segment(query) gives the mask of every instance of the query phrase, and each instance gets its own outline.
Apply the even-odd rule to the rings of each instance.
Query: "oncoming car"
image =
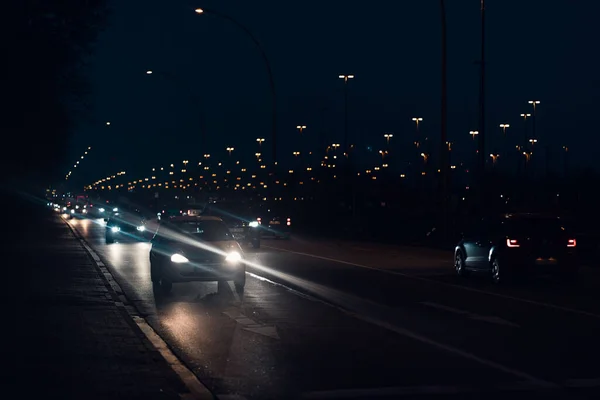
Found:
[[[243,260],[244,255],[241,247],[223,221],[219,217],[201,216],[173,217],[161,223],[153,239],[150,254],[150,270],[152,282],[164,292],[170,292],[173,283],[200,281],[233,281],[237,292],[242,292],[245,285],[245,273],[246,269]]]
[[[139,211],[116,211],[112,213],[111,217],[105,219],[106,223],[106,227],[105,240],[107,244],[113,243],[120,238],[125,238],[137,240],[146,240],[146,230],[147,230],[145,217]]]

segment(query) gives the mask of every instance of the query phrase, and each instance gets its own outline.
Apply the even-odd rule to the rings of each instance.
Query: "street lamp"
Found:
[[[384,150],[380,150],[379,153],[380,153],[382,157],[382,161],[384,159],[388,152]]]
[[[533,128],[532,126],[533,132],[533,136],[535,139],[536,135],[536,108],[541,102],[538,100],[531,100],[527,102],[533,106],[533,117],[532,122]]]
[[[429,157],[428,154],[424,153],[419,154],[421,155],[422,158],[423,156],[424,163],[427,164],[428,158]]]
[[[506,133],[506,128],[509,128],[510,126],[511,125],[507,124],[504,123],[499,125],[500,127],[501,128],[502,128],[504,136]]]
[[[299,130],[300,134],[302,134],[303,130],[307,128],[306,127],[305,125],[297,125],[296,128],[297,129]]]
[[[298,151],[294,151],[292,154],[297,157],[298,156],[300,155],[300,152]]]
[[[470,136],[471,134],[473,141],[475,138],[475,136],[479,134],[479,131],[469,131]]]
[[[344,80],[344,137],[344,152],[348,151],[348,88],[347,90],[348,85],[348,81],[356,77],[353,75],[339,75],[338,78]]]
[[[110,120],[109,122],[108,120],[106,123],[107,126],[110,126],[111,124]]]
[[[146,74],[149,75],[153,74],[153,71],[152,70],[148,70],[147,69]]]
[[[259,147],[261,147],[263,142],[266,140],[263,138],[258,138],[255,140],[259,143]]]
[[[419,133],[419,123],[424,120],[422,119],[424,118],[418,117],[413,117],[412,119],[416,124],[417,133]]]
[[[500,155],[499,154],[495,154],[493,153],[491,154],[490,155],[490,156],[492,159],[494,165],[496,164],[497,160],[498,159]]]
[[[533,138],[531,139],[529,139],[530,144],[531,142],[532,148],[534,144],[538,142],[538,140]]]
[[[236,150],[232,147],[228,147],[225,149],[229,152],[229,156],[231,156],[232,151]]]
[[[383,135],[386,140],[388,146],[389,146],[390,140],[393,136],[393,134],[387,133]]]
[[[269,60],[263,47],[250,30],[245,26],[231,17],[211,9],[201,8],[196,8],[194,13],[201,15],[206,14],[210,14],[228,21],[235,25],[245,33],[253,42],[259,51],[262,58],[265,64],[269,80],[272,100],[272,142],[273,140],[272,148],[273,162],[277,165],[277,106],[275,84],[272,69]]]

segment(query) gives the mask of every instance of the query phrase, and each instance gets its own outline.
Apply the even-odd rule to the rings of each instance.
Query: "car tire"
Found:
[[[160,283],[160,277],[158,269],[158,267],[154,265],[155,264],[151,262],[150,267],[150,273],[151,281],[153,284],[157,284]]]
[[[505,284],[511,280],[511,276],[509,272],[506,268],[502,267],[502,263],[500,261],[498,257],[493,257],[491,264],[491,269],[490,269],[492,281],[495,284]]]
[[[245,271],[243,271],[234,279],[234,283],[235,289],[237,293],[243,293],[245,287],[246,277]]]
[[[465,260],[462,251],[460,251],[460,250],[456,252],[455,259],[455,270],[457,275],[461,277],[467,276],[468,272],[466,269],[465,262]]]

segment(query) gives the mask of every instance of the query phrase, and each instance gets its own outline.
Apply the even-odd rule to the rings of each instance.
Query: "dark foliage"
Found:
[[[106,22],[108,13],[107,0],[8,0],[3,3],[1,24],[5,30],[1,73],[4,82],[2,86],[2,141],[0,157],[0,178],[26,178],[41,181],[55,178],[63,172],[58,169],[64,166],[64,159],[73,123],[73,116],[70,105],[77,104],[81,110],[88,92],[85,80],[85,61],[91,53],[97,35]]]

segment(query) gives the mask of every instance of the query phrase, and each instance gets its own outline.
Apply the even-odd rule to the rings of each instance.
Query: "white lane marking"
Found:
[[[191,370],[181,363],[181,362],[170,349],[166,343],[142,317],[132,315],[128,313],[129,315],[140,329],[145,336],[161,355],[172,369],[178,376],[190,393],[180,395],[182,400],[213,400],[215,398],[205,385],[201,383]],[[110,274],[112,278],[110,284],[114,283],[120,288],[108,270],[100,260],[99,256],[96,253],[87,243],[77,228],[67,222],[72,229],[73,234],[80,242],[87,252],[91,255],[98,267]],[[123,303],[119,302],[114,302],[118,306],[124,307]]]
[[[501,385],[493,385],[487,388],[463,386],[417,386],[395,387],[387,387],[360,389],[347,389],[324,391],[307,392],[301,395],[301,399],[342,399],[388,397],[424,395],[444,395],[457,394],[478,393],[500,391],[533,390],[539,389],[539,387],[528,383],[518,382],[516,383]]]
[[[242,330],[248,331],[257,334],[275,339],[279,339],[279,337],[276,326],[272,325],[267,325],[259,323],[249,318],[240,312],[239,310],[234,309],[229,311],[224,311],[223,314],[234,320],[238,324],[242,326]]]
[[[573,308],[560,306],[555,304],[542,302],[493,292],[469,287],[440,281],[423,276],[408,274],[392,270],[388,270],[355,263],[317,255],[268,246],[263,247],[290,253],[324,260],[357,267],[400,276],[407,278],[423,281],[439,285],[486,295],[524,303],[547,308],[597,319],[600,319],[600,314],[590,312]]]
[[[516,324],[509,321],[503,319],[499,317],[493,316],[480,315],[463,310],[454,308],[440,304],[431,302],[420,302],[420,304],[459,315],[463,315],[470,319],[486,322],[502,325],[519,328],[520,326]]]
[[[172,352],[168,346],[164,341],[144,319],[140,317],[133,317],[135,322],[155,348],[156,348],[163,357],[180,378],[193,396],[188,398],[197,400],[214,399],[212,394],[197,378],[188,368],[184,366]]]
[[[302,297],[310,299],[336,309],[348,315],[363,321],[433,347],[480,364],[485,366],[525,380],[536,386],[550,388],[557,387],[554,383],[548,382],[523,372],[477,356],[473,354],[458,348],[438,342],[434,340],[407,329],[398,327],[386,322],[359,313],[318,298],[309,295],[290,288],[280,283],[271,281],[267,278],[262,277],[253,273],[248,274],[259,279],[284,288],[295,294],[299,294]]]

